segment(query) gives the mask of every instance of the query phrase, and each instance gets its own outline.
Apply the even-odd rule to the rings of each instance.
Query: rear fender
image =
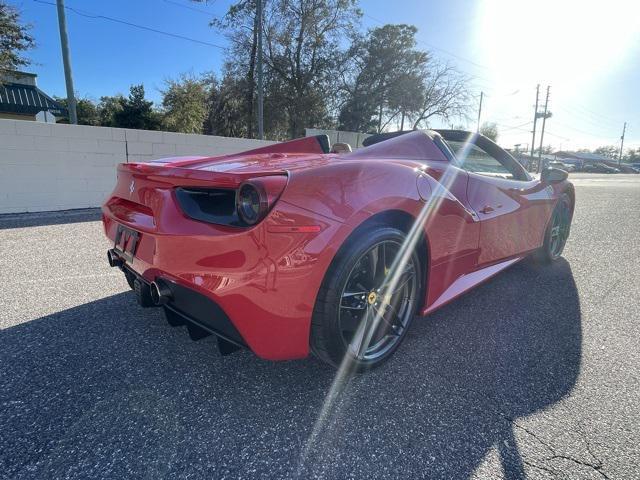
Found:
[[[479,229],[477,221],[458,199],[428,174],[413,165],[373,161],[333,165],[313,170],[312,174],[294,172],[281,200],[338,221],[342,224],[329,242],[333,257],[354,230],[375,215],[390,211],[401,211],[423,223],[422,229],[429,251],[428,267],[426,273],[428,281],[425,305],[434,301],[456,278],[472,269],[477,260]]]

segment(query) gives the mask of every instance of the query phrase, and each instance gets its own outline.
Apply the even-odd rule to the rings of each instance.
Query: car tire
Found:
[[[316,357],[337,368],[343,365],[353,371],[362,371],[379,366],[391,356],[402,342],[420,303],[422,297],[423,267],[415,250],[408,256],[404,265],[394,268],[392,259],[398,258],[407,237],[405,233],[395,228],[381,225],[373,225],[356,231],[339,250],[326,274],[318,294],[313,313],[310,338],[311,351]],[[376,265],[384,270],[383,280],[377,280]],[[354,318],[360,315],[359,307],[365,305],[365,320]],[[362,291],[355,297],[346,288]],[[355,344],[359,344],[361,349],[366,349],[357,354]],[[351,324],[352,330],[357,325],[354,331],[348,332],[347,324]],[[374,260],[383,256],[387,261]],[[382,286],[376,291],[376,281]],[[370,329],[364,328],[366,324],[373,325]],[[378,295],[376,303],[371,301]],[[366,345],[364,338],[370,337]],[[399,272],[394,278],[393,272]],[[372,272],[364,274],[367,269]],[[390,342],[387,346],[384,341]]]
[[[572,205],[570,197],[564,193],[559,199],[555,206],[545,233],[543,246],[536,252],[535,259],[542,263],[550,263],[559,259],[562,255],[566,242],[569,237],[572,217]]]

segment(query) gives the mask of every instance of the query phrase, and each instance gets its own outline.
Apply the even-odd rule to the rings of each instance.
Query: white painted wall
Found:
[[[270,144],[274,142],[223,137],[113,128],[70,125],[0,119],[0,213],[11,213],[61,210],[99,206],[114,188],[117,164],[128,161],[133,163],[166,157],[188,155],[219,155],[238,152]]]

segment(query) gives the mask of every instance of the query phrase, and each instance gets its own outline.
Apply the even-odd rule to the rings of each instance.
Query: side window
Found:
[[[475,173],[512,179],[516,178],[513,172],[504,165],[498,160],[474,144],[462,141],[454,140],[447,140],[447,142],[455,154],[458,162],[463,169]]]

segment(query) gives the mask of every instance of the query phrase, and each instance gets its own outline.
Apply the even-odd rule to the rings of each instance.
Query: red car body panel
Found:
[[[141,233],[134,259],[127,266],[149,282],[162,276],[210,298],[224,310],[248,346],[259,357],[275,360],[301,358],[308,355],[311,318],[319,288],[337,251],[358,226],[375,215],[393,211],[414,219],[423,218],[423,232],[427,247],[428,266],[422,314],[431,312],[541,246],[546,226],[559,195],[572,187],[567,181],[550,186],[533,179],[523,182],[472,174],[452,165],[435,143],[422,132],[414,132],[345,155],[326,154],[314,137],[218,158],[167,159],[147,164],[120,164],[115,190],[102,208],[106,235],[114,241],[118,224]],[[210,187],[236,189],[246,180],[273,175],[287,175],[287,185],[265,219],[253,227],[241,228],[208,223],[191,219],[181,209],[175,193],[176,187]]]

